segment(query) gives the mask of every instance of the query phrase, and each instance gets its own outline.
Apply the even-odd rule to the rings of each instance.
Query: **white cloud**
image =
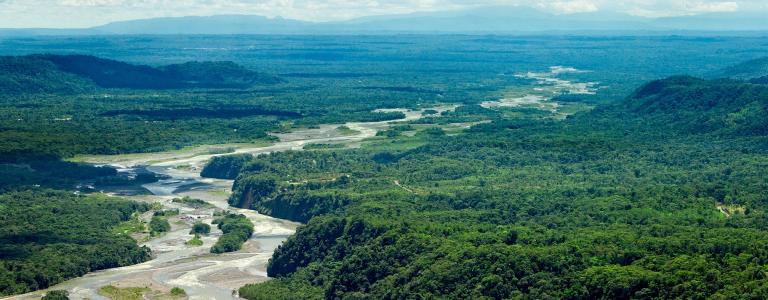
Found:
[[[570,14],[575,13],[591,12],[599,10],[598,4],[594,1],[586,0],[574,0],[570,1],[555,1],[545,6],[558,13]]]
[[[739,6],[737,2],[725,2],[707,3],[699,2],[701,3],[696,3],[687,8],[689,11],[697,13],[714,12],[733,12],[738,10]]]
[[[691,15],[704,13],[727,12],[734,12],[740,9],[742,3],[751,6],[758,4],[760,1],[727,1],[705,0],[686,0],[664,1],[644,0],[646,1],[638,1],[633,5],[628,5],[626,11],[635,15],[650,17],[663,17],[670,16]]]

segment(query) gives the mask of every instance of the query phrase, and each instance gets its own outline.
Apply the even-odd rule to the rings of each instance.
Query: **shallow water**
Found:
[[[551,100],[555,97],[564,93],[578,95],[576,94],[591,95],[596,93],[599,83],[593,82],[578,82],[557,78],[563,74],[575,74],[588,72],[569,67],[557,66],[551,66],[549,72],[529,72],[525,74],[517,74],[516,77],[534,80],[535,84],[531,92],[523,96],[503,98],[495,101],[486,101],[479,104],[483,107],[488,108],[496,108],[505,107],[509,108],[526,107],[549,111],[557,114],[560,104]]]
[[[132,155],[124,160],[114,157],[103,157],[89,161],[95,164],[110,164],[118,167],[123,172],[132,172],[142,167],[151,172],[168,177],[157,182],[141,185],[152,195],[123,196],[137,201],[160,202],[167,208],[180,210],[180,216],[168,218],[172,226],[171,231],[160,237],[141,243],[153,250],[154,259],[137,265],[94,272],[62,283],[50,288],[52,290],[68,290],[72,299],[106,299],[96,293],[100,287],[111,284],[120,287],[149,287],[154,290],[167,292],[173,287],[182,287],[192,299],[238,299],[233,292],[243,284],[267,281],[266,265],[274,250],[290,236],[300,224],[263,215],[251,210],[229,207],[227,201],[233,181],[204,178],[199,176],[200,169],[211,157],[231,154],[190,154],[179,157],[167,157],[161,162],[149,163],[158,159],[158,154],[149,153],[145,155]],[[272,145],[260,147],[241,147],[234,152],[255,154],[302,149],[304,145],[314,143],[332,143],[353,144],[374,136],[378,130],[386,129],[392,122],[418,119],[422,117],[422,111],[397,110],[406,113],[406,119],[381,122],[351,122],[344,125],[357,132],[352,135],[341,135],[336,129],[339,125],[323,125],[318,128],[299,130],[292,133],[275,134],[281,141]],[[205,245],[198,247],[188,246],[184,243],[193,237],[188,233],[193,222],[211,223],[215,209],[225,209],[246,215],[254,224],[254,234],[240,251],[223,254],[212,254],[208,251],[222,233],[213,225],[210,236],[201,237]],[[188,196],[208,201],[216,208],[192,209],[170,201],[174,198]],[[15,296],[8,299],[39,299],[45,291],[38,291],[28,294]],[[455,109],[455,105],[432,108],[440,112]]]

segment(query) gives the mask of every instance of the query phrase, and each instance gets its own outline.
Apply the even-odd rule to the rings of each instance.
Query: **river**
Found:
[[[300,224],[263,215],[251,210],[229,207],[227,201],[233,181],[203,178],[199,174],[202,167],[211,157],[230,154],[204,154],[167,152],[116,156],[96,156],[88,158],[87,162],[95,164],[109,164],[117,167],[123,172],[130,172],[141,166],[151,172],[168,176],[161,181],[143,185],[152,195],[123,196],[138,201],[162,203],[165,209],[180,209],[180,216],[168,218],[172,226],[170,231],[160,237],[139,242],[153,250],[154,259],[140,264],[94,272],[81,277],[66,281],[50,288],[49,290],[68,290],[72,299],[108,299],[98,294],[98,289],[107,285],[119,287],[147,287],[159,295],[168,293],[173,286],[183,288],[191,299],[238,299],[234,292],[244,284],[267,281],[266,265],[274,250],[292,234]],[[262,154],[280,151],[301,150],[304,145],[315,143],[339,143],[353,147],[387,127],[393,122],[420,119],[423,115],[423,110],[399,110],[406,114],[406,119],[380,122],[350,122],[345,125],[353,131],[342,132],[336,129],[340,125],[322,125],[317,128],[298,130],[290,133],[274,134],[280,141],[268,146],[243,146],[236,149],[234,153]],[[229,210],[246,215],[255,225],[254,234],[239,251],[222,254],[212,254],[208,251],[222,233],[213,225],[210,235],[202,237],[204,244],[198,247],[189,246],[184,243],[193,237],[188,233],[193,222],[212,223],[214,210]],[[170,201],[183,195],[204,200],[216,206],[195,209]],[[37,291],[27,294],[14,296],[7,299],[39,299],[46,291]],[[440,112],[455,109],[455,105],[430,108]],[[142,217],[147,220],[151,215],[147,213]]]

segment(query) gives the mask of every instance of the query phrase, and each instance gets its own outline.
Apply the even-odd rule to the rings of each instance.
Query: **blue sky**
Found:
[[[71,28],[95,26],[114,21],[145,18],[174,16],[229,14],[254,14],[272,17],[280,17],[312,21],[324,21],[341,20],[364,16],[405,13],[421,11],[455,10],[483,6],[507,6],[526,5],[559,14],[598,11],[618,11],[636,15],[656,17],[697,14],[712,12],[753,11],[764,11],[768,16],[768,0],[0,0],[0,28],[44,27],[51,28]]]

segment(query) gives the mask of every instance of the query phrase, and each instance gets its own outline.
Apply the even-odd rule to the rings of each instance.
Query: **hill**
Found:
[[[71,278],[77,277],[93,271],[135,264],[151,259],[151,249],[137,245],[135,240],[127,235],[120,235],[113,233],[113,228],[120,223],[129,220],[134,213],[139,214],[149,210],[149,205],[111,197],[97,196],[86,197],[63,191],[43,190],[39,191],[24,191],[0,194],[0,209],[3,215],[0,224],[4,229],[0,234],[0,297],[46,288]]]
[[[707,80],[684,76],[677,76],[665,79],[653,81],[640,87],[624,104],[629,111],[640,114],[644,118],[665,119],[665,123],[682,128],[688,131],[700,133],[716,132],[730,134],[755,135],[768,135],[768,86],[747,83],[727,79]]]
[[[157,68],[144,65],[135,65],[122,62],[85,55],[40,55],[35,57],[52,62],[63,71],[90,79],[98,85],[107,88],[165,89],[190,88],[247,88],[257,84],[269,84],[279,82],[276,77],[262,74],[249,70],[232,62],[189,62],[181,64],[162,66]]]
[[[714,78],[729,78],[743,80],[747,80],[754,79],[765,76],[768,76],[768,57],[763,57],[740,63],[736,65],[728,67],[718,71],[710,76]]]
[[[768,75],[761,77],[750,80],[751,83],[758,84],[768,84]]]
[[[0,69],[3,73],[0,77],[0,85],[7,94],[32,93],[72,93],[90,90],[96,86],[104,88],[154,89],[211,88],[247,88],[260,84],[273,84],[281,81],[277,77],[252,71],[232,62],[192,62],[156,67],[137,65],[85,55],[53,55],[48,54],[19,57],[0,57]]]
[[[59,70],[57,66],[51,62],[37,57],[6,57],[0,57],[0,93],[14,95],[28,93],[45,93],[70,94],[91,90],[96,87],[87,80],[78,76]]]
[[[278,77],[259,73],[250,70],[230,61],[222,61],[220,62],[189,62],[181,64],[175,64],[164,66],[159,68],[165,76],[176,80],[187,86],[194,87],[221,88],[247,88],[259,84],[272,84],[282,82]]]
[[[248,158],[219,159],[211,163],[211,171],[242,169],[234,184],[230,204],[307,223],[276,250],[266,270],[275,280],[241,287],[239,295],[247,299],[264,299],[277,294],[293,299],[342,299],[351,298],[398,299],[413,296],[442,299],[612,299],[753,298],[768,292],[768,282],[752,270],[763,270],[768,255],[760,246],[768,241],[765,153],[766,87],[733,80],[708,80],[679,76],[646,83],[624,101],[559,121],[527,122],[510,118],[477,125],[462,133],[433,139],[421,146],[399,151],[386,146],[409,139],[366,144],[358,149],[274,153]]]

